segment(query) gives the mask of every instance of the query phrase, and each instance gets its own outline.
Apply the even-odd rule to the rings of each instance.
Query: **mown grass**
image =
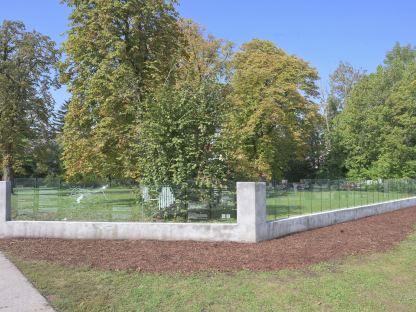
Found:
[[[145,202],[140,200],[141,196],[140,190],[136,188],[120,187],[108,187],[104,189],[102,187],[81,189],[75,188],[20,188],[15,188],[12,198],[12,220],[72,221],[103,221],[150,222],[173,221],[182,222],[186,221],[201,222],[236,222],[236,214],[235,200],[231,197],[224,197],[225,200],[216,207],[205,211],[207,217],[200,219],[190,219],[183,215],[172,217],[173,214],[165,218],[166,214],[164,210],[159,207],[160,200],[158,195]],[[203,201],[188,202],[194,206],[205,205]],[[223,214],[229,217],[223,219]],[[167,199],[162,196],[162,201]]]
[[[144,220],[146,216],[144,211],[137,201],[137,197],[133,189],[117,187],[116,188],[100,189],[101,188],[83,190],[79,189],[37,188],[16,188],[12,197],[12,218],[16,220],[52,220],[61,221],[65,220],[102,221],[135,221]]]
[[[383,253],[352,256],[340,262],[327,262],[296,270],[287,270],[276,272],[255,272],[243,271],[235,273],[153,274],[147,273],[106,271],[85,267],[69,267],[43,262],[32,262],[15,258],[14,262],[33,283],[52,303],[59,311],[416,311],[416,232],[393,250]]]
[[[406,192],[382,192],[374,190],[355,191],[353,190],[317,190],[313,191],[309,190],[277,192],[272,190],[267,190],[267,216],[268,220],[284,218],[294,216],[352,207],[376,203],[414,196],[414,194]]]
[[[50,188],[16,188],[12,198],[12,220],[19,220],[90,221],[131,221],[135,222],[142,221],[187,221],[186,218],[178,219],[154,219],[160,212],[158,201],[154,199],[146,203],[138,201],[138,191],[132,188],[122,187],[111,187],[104,190],[99,188],[82,190]],[[268,220],[278,219],[287,217],[362,205],[380,202],[412,196],[409,192],[381,192],[374,190],[359,191],[347,190],[322,190],[279,191],[267,189],[267,216]],[[229,194],[224,196],[224,200],[218,207],[211,209],[208,220],[191,220],[198,222],[210,221],[215,222],[236,222],[236,207],[235,198]],[[222,218],[223,215],[228,215],[229,219]],[[204,205],[200,202],[194,204]]]

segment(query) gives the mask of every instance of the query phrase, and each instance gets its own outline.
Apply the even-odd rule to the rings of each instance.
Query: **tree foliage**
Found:
[[[316,70],[310,67],[308,63],[295,56],[289,55],[269,41],[255,39],[242,45],[240,52],[236,53],[232,61],[233,71],[231,82],[231,92],[228,98],[231,106],[225,130],[225,139],[228,144],[226,157],[235,173],[242,178],[253,179],[261,178],[266,180],[282,178],[291,159],[306,158],[310,149],[307,143],[311,138],[316,128],[316,124],[320,122],[317,105],[312,100],[317,94],[317,88],[315,82],[318,78]]]
[[[225,168],[217,142],[218,129],[222,121],[225,107],[220,87],[216,82],[205,81],[196,86],[192,83],[181,85],[179,89],[164,87],[148,100],[140,129],[140,143],[137,147],[140,157],[139,166],[141,174],[141,180],[147,184],[158,185],[165,183],[171,183],[177,185],[192,181],[204,186],[221,185],[225,178]]]
[[[326,113],[329,120],[331,120],[344,109],[348,96],[351,92],[356,84],[365,76],[365,71],[359,69],[355,69],[350,63],[346,62],[341,62],[337,68],[330,76],[330,91]]]
[[[365,75],[364,70],[354,68],[349,62],[340,62],[338,67],[330,76],[329,84],[330,90],[328,95],[321,93],[325,123],[325,128],[323,132],[322,151],[322,160],[320,166],[320,176],[327,178],[337,178],[344,177],[346,172],[344,164],[345,154],[340,144],[339,132],[335,131],[338,127],[338,120],[336,117],[344,110],[349,96],[355,86]]]
[[[57,85],[55,67],[59,57],[54,43],[50,38],[35,31],[27,32],[23,23],[5,20],[0,27],[0,154],[2,158],[3,174],[3,179],[12,180],[16,170],[21,171],[26,161],[27,155],[34,154],[48,141],[50,130],[50,123],[54,102],[49,89]]]
[[[183,52],[177,60],[176,75],[176,82],[186,81],[187,84],[192,80],[196,85],[206,80],[214,80],[226,83],[230,76],[229,60],[232,58],[232,43],[226,40],[217,38],[211,34],[206,35],[203,27],[189,19],[180,19],[179,25],[183,38],[183,44],[181,48]]]
[[[69,178],[90,176],[131,178],[155,185],[166,183],[179,184],[194,180],[201,185],[218,185],[228,178],[258,180],[288,179],[293,180],[314,176],[318,171],[323,177],[336,178],[348,172],[351,177],[372,178],[416,176],[415,140],[415,48],[397,45],[386,55],[385,64],[369,75],[343,61],[330,77],[330,91],[321,114],[315,101],[318,95],[316,84],[319,75],[306,61],[286,53],[269,41],[255,39],[242,45],[240,50],[234,54],[231,43],[205,34],[204,29],[190,20],[181,19],[176,9],[177,1],[153,0],[64,0],[73,10],[70,16],[71,26],[63,48],[66,58],[61,67],[62,82],[67,84],[71,95],[62,127],[62,117],[57,121],[63,146],[62,158]],[[47,122],[38,116],[34,125]],[[24,138],[15,141],[25,145]]]
[[[188,20],[181,20],[180,25],[184,40],[183,51],[178,59],[175,67],[171,74],[173,78],[171,83],[166,83],[156,90],[146,101],[141,120],[137,127],[140,139],[137,145],[136,152],[139,157],[138,166],[141,180],[147,184],[158,185],[165,183],[171,183],[177,185],[192,182],[204,186],[220,185],[225,181],[226,169],[218,141],[226,109],[225,95],[227,91],[227,86],[225,82],[227,75],[227,61],[231,53],[231,43],[215,38],[211,35],[205,36],[202,27]]]
[[[339,126],[337,130],[341,144],[346,154],[345,164],[349,172],[349,176],[363,178],[416,177],[416,69],[416,50],[410,46],[401,46],[397,44],[392,51],[387,54],[384,66],[379,66],[376,72],[362,79],[355,87],[348,98],[346,108],[338,117]]]
[[[63,139],[64,148],[63,157],[68,176],[89,175],[137,178],[137,156],[131,153],[132,147],[138,140],[135,128],[142,112],[142,104],[147,95],[158,86],[166,82],[177,58],[179,44],[181,36],[173,1],[153,0],[109,1],[97,0],[69,0],[65,3],[74,8],[70,16],[71,26],[64,48],[67,58],[63,68],[62,81],[67,83],[72,94],[65,123]]]

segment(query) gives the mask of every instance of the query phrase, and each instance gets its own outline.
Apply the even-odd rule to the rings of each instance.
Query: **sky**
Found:
[[[372,72],[382,63],[385,55],[396,43],[416,45],[416,0],[410,0],[308,0],[285,0],[181,0],[178,8],[181,16],[192,19],[205,27],[206,31],[219,38],[223,38],[234,42],[236,48],[245,42],[255,38],[270,40],[290,54],[294,54],[308,61],[318,70],[321,80],[318,84],[320,88],[327,88],[328,77],[337,67],[340,61],[348,61],[355,67]],[[64,33],[68,28],[68,16],[71,10],[57,0],[0,0],[0,21],[6,19],[23,21],[29,30],[34,29],[49,36],[59,44],[65,39]],[[53,92],[58,108],[69,95],[63,88]]]

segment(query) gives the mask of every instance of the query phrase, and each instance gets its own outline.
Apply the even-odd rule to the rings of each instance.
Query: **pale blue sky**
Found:
[[[372,72],[383,61],[385,53],[397,42],[416,45],[416,1],[412,0],[348,0],[341,1],[331,0],[302,1],[256,0],[182,0],[179,9],[182,16],[190,18],[203,25],[208,31],[216,36],[233,41],[237,46],[253,38],[269,39],[291,54],[295,54],[310,62],[312,66],[317,68],[322,78],[321,84],[325,86],[328,76],[337,66],[340,60],[348,61],[353,65]],[[48,35],[59,43],[63,40],[61,34],[67,30],[69,9],[57,0],[0,0],[0,21],[7,19],[23,21],[29,29],[34,29]],[[68,95],[64,90],[53,92],[59,106]]]

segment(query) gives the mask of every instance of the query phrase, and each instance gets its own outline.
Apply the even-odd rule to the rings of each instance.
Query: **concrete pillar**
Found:
[[[0,181],[0,224],[11,220],[11,186],[10,182],[2,181]]]
[[[265,229],[266,221],[266,182],[237,182],[237,219],[239,234],[244,242],[256,242],[260,240]]]

